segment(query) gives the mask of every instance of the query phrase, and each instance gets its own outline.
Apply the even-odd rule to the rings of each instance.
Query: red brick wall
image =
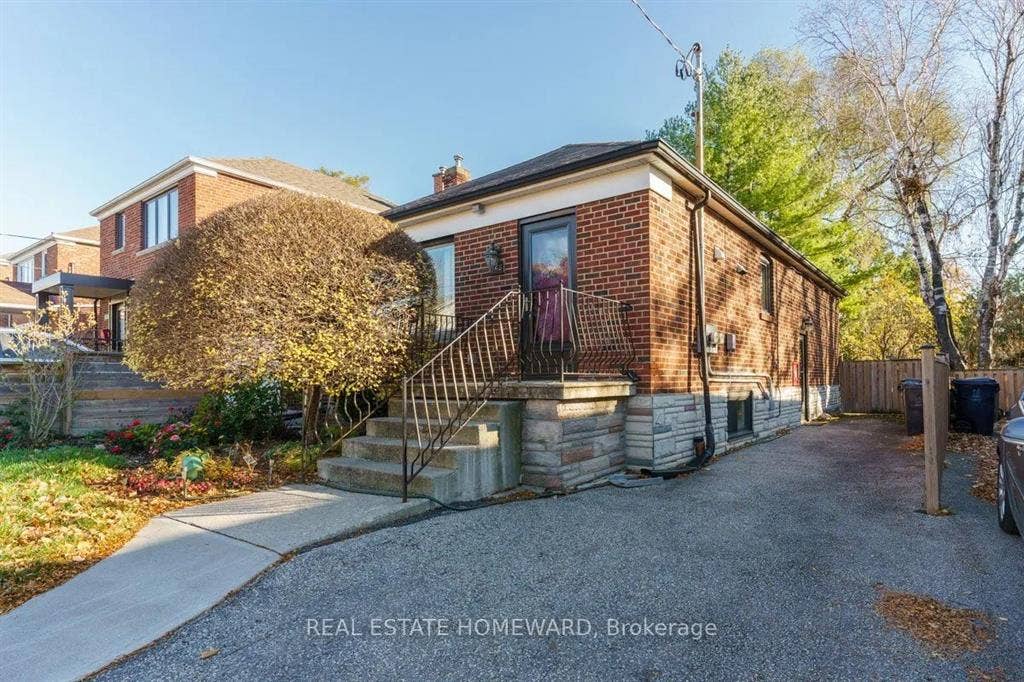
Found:
[[[216,211],[273,190],[264,186],[223,175],[213,176],[192,174],[182,179],[178,184],[178,209],[179,233],[194,227],[197,223]],[[133,279],[137,278],[151,266],[160,253],[160,247],[138,254],[142,249],[142,201],[125,207],[125,242],[122,250],[114,252],[115,216],[111,215],[101,221],[101,245],[99,261],[100,272],[106,276]]]
[[[737,334],[737,351],[726,352],[723,345],[710,357],[713,370],[767,373],[780,385],[799,385],[799,374],[794,372],[794,364],[798,362],[800,334],[805,316],[815,320],[808,334],[810,384],[834,384],[837,361],[838,317],[836,299],[795,268],[772,256],[774,280],[774,315],[762,311],[760,259],[768,254],[738,229],[712,211],[705,211],[705,263],[707,312],[706,323],[715,325],[719,332]],[[700,389],[697,360],[692,351],[692,330],[696,329],[695,302],[695,274],[691,256],[694,241],[690,207],[677,187],[672,202],[652,193],[652,272],[653,294],[652,317],[656,322],[652,331],[654,379],[652,387],[655,392],[694,392]],[[722,257],[715,259],[716,247]]]
[[[510,221],[454,235],[456,270],[455,287],[456,315],[473,319],[479,317],[519,282],[519,242],[517,221]],[[501,248],[505,271],[499,274],[490,274],[484,260],[484,251],[492,243],[497,243]]]
[[[582,292],[608,296],[633,306],[628,316],[637,358],[632,366],[640,377],[640,392],[695,392],[700,390],[697,360],[692,351],[695,322],[693,240],[690,207],[684,194],[676,187],[673,201],[646,190],[576,206],[577,287]],[[737,333],[737,351],[726,354],[723,344],[712,358],[713,369],[769,373],[777,385],[798,385],[794,364],[799,356],[799,340],[805,315],[814,318],[813,328],[808,332],[811,385],[834,383],[837,361],[838,316],[836,299],[796,269],[774,258],[775,315],[762,314],[760,267],[761,248],[736,227],[707,210],[705,224],[707,323],[717,325],[719,332]],[[519,226],[513,220],[455,235],[457,314],[476,318],[519,281]],[[501,245],[505,263],[505,272],[497,276],[487,273],[482,251],[494,241]],[[715,247],[725,252],[725,258],[714,260]]]

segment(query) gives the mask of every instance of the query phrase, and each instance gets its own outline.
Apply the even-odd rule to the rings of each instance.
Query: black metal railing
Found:
[[[564,286],[525,293],[515,289],[507,293],[482,316],[453,336],[450,342],[402,381],[403,413],[403,499],[407,499],[410,482],[427,466],[436,454],[477,414],[503,382],[516,378],[555,378],[560,379],[608,376],[632,376],[628,367],[635,357],[626,320],[629,307],[606,297],[582,293]]]
[[[458,316],[425,311],[421,308],[414,312],[410,320],[410,339],[404,371],[378,389],[327,397],[326,411],[338,428],[339,435],[327,450],[335,449],[345,439],[363,428],[368,419],[381,413],[389,400],[400,393],[405,374],[422,365],[440,349],[449,344],[467,324],[465,319]]]
[[[629,306],[609,298],[581,292],[562,286],[524,293],[521,372],[524,377],[569,379],[573,378],[630,375],[629,366],[635,357],[627,326],[627,314]]]

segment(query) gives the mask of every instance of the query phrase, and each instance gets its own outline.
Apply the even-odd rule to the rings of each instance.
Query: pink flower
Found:
[[[142,423],[140,419],[136,419],[131,422],[130,426],[133,427],[139,426]]]
[[[180,441],[180,436],[176,434],[175,434],[169,437],[172,442],[175,442]]]

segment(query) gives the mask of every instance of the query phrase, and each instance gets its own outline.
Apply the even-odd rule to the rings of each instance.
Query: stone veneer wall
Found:
[[[628,401],[626,421],[626,464],[630,466],[664,467],[684,464],[694,457],[693,439],[704,434],[704,413],[702,393],[661,393],[660,394],[632,396]],[[755,388],[753,404],[753,433],[729,440],[726,432],[728,391],[717,392],[712,395],[712,412],[715,428],[717,452],[722,452],[757,439],[771,435],[782,429],[800,425],[802,418],[800,387],[787,386],[778,389],[774,399],[763,397]],[[840,389],[838,385],[820,385],[810,387],[810,415],[812,419],[826,413],[840,410]],[[750,389],[738,386],[731,391],[738,397]]]

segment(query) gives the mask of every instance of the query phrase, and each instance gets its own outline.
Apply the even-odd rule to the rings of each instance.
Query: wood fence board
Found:
[[[920,360],[889,360],[885,361],[845,361],[840,363],[839,378],[844,411],[865,413],[876,412],[903,412],[903,397],[898,387],[903,379],[910,378],[922,379]],[[959,372],[949,372],[949,378],[990,377],[1000,384],[998,403],[1001,410],[1007,411],[1016,403],[1024,389],[1024,368],[1008,368],[991,370],[967,370]]]

